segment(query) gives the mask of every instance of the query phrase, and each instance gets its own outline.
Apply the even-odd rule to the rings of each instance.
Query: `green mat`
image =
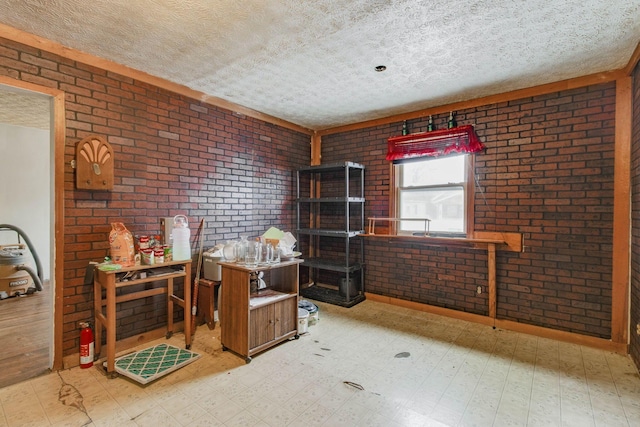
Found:
[[[142,384],[146,384],[172,372],[192,362],[200,357],[200,354],[188,350],[182,349],[166,344],[161,344],[145,349],[120,357],[115,360],[115,371],[122,375],[130,378]]]

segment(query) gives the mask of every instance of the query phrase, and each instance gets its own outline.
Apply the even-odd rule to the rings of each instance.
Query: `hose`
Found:
[[[15,266],[16,270],[21,271],[26,271],[32,278],[38,291],[42,291],[43,290],[42,283],[41,279],[37,276],[36,272],[30,267],[26,265],[23,264]]]
[[[21,229],[16,226],[11,225],[7,224],[0,224],[0,229],[6,228],[17,232],[19,236],[23,238],[29,249],[35,262],[37,270],[37,275],[39,286],[38,290],[42,290],[43,273],[41,264],[34,247],[30,240],[27,236]],[[37,277],[30,273],[29,274],[33,277],[35,282]]]

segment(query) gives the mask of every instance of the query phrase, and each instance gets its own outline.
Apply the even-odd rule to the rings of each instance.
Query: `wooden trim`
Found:
[[[640,43],[638,43],[629,61],[623,70],[624,70],[624,74],[627,76],[631,76],[635,68],[640,60]]]
[[[629,337],[629,303],[630,281],[631,231],[631,136],[632,110],[632,77],[625,77],[617,80],[616,85],[615,142],[613,229],[612,289],[611,326],[611,340],[617,343],[627,344]]]
[[[285,128],[305,134],[313,134],[312,130],[275,117],[190,88],[118,63],[67,47],[39,36],[22,31],[0,23],[0,37],[8,39],[28,46],[46,51],[63,57],[99,68],[137,80],[213,106],[225,109],[238,114],[250,117]]]
[[[504,329],[520,333],[524,333],[535,336],[594,348],[613,352],[624,355],[628,354],[628,345],[621,343],[616,343],[605,339],[594,337],[532,325],[506,320],[494,319],[489,317],[436,306],[374,294],[366,293],[365,295],[367,300],[388,304],[443,316],[461,320]]]
[[[51,96],[52,115],[51,139],[53,143],[53,162],[54,166],[53,175],[54,184],[53,207],[54,222],[53,273],[54,282],[51,288],[53,292],[53,327],[54,331],[53,342],[53,353],[52,370],[61,370],[63,363],[63,298],[64,264],[63,260],[65,236],[64,227],[64,163],[65,141],[65,97],[64,92],[56,89],[14,79],[4,76],[0,76],[0,84],[14,87]]]
[[[466,156],[466,171],[465,194],[466,198],[465,203],[466,203],[465,212],[466,217],[465,220],[465,232],[470,238],[475,229],[475,193],[476,189],[475,182],[475,156],[472,154]]]
[[[21,89],[48,95],[54,98],[60,94],[64,94],[64,92],[54,88],[42,86],[32,83],[20,80],[15,79],[10,77],[0,75],[0,84],[16,87]]]
[[[399,168],[395,167],[393,163],[389,162],[390,189],[389,194],[389,217],[395,217],[400,216],[397,187],[398,187],[400,178],[399,173]],[[397,224],[393,224],[393,227],[388,229],[390,234],[397,234]]]
[[[54,262],[55,274],[54,325],[54,349],[53,370],[62,370],[63,362],[63,300],[64,268],[65,216],[64,201],[65,197],[64,184],[64,159],[66,132],[65,93],[59,90],[53,100],[53,122],[54,156],[54,194],[54,219],[55,247]]]
[[[310,165],[315,166],[321,164],[321,152],[322,140],[321,136],[314,132],[311,136],[311,161]]]
[[[623,70],[614,70],[566,80],[503,93],[434,107],[407,113],[331,128],[324,129],[317,132],[321,135],[327,135],[377,126],[391,123],[395,123],[413,119],[426,117],[433,115],[494,104],[566,90],[597,84],[614,81],[623,75]]]

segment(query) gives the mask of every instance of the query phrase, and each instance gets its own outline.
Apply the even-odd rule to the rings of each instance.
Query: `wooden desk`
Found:
[[[167,294],[167,339],[173,334],[173,324],[174,302],[184,309],[184,328],[186,349],[191,348],[191,260],[184,260],[152,265],[144,265],[124,268],[112,271],[103,271],[96,267],[94,276],[95,346],[96,359],[100,356],[101,346],[102,327],[106,332],[107,374],[113,374],[115,362],[116,328],[116,303],[119,303],[161,294]],[[124,289],[131,286],[152,282],[159,282],[166,281],[166,286],[156,287],[125,294]],[[174,278],[184,278],[184,299],[174,294]],[[143,272],[145,270],[148,277],[125,281],[120,281],[123,275],[129,272]],[[159,268],[168,268],[176,270],[168,274],[160,275],[153,275],[154,272],[159,273]],[[123,289],[120,295],[116,295],[116,289]],[[105,298],[102,298],[102,289],[105,289]],[[106,307],[106,313],[102,310]]]

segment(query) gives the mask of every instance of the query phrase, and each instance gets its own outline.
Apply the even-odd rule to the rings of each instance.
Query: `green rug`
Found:
[[[120,357],[115,360],[115,371],[122,375],[130,378],[142,384],[146,384],[172,372],[192,362],[200,357],[200,354],[188,350],[182,349],[166,344],[161,344],[145,349]]]

